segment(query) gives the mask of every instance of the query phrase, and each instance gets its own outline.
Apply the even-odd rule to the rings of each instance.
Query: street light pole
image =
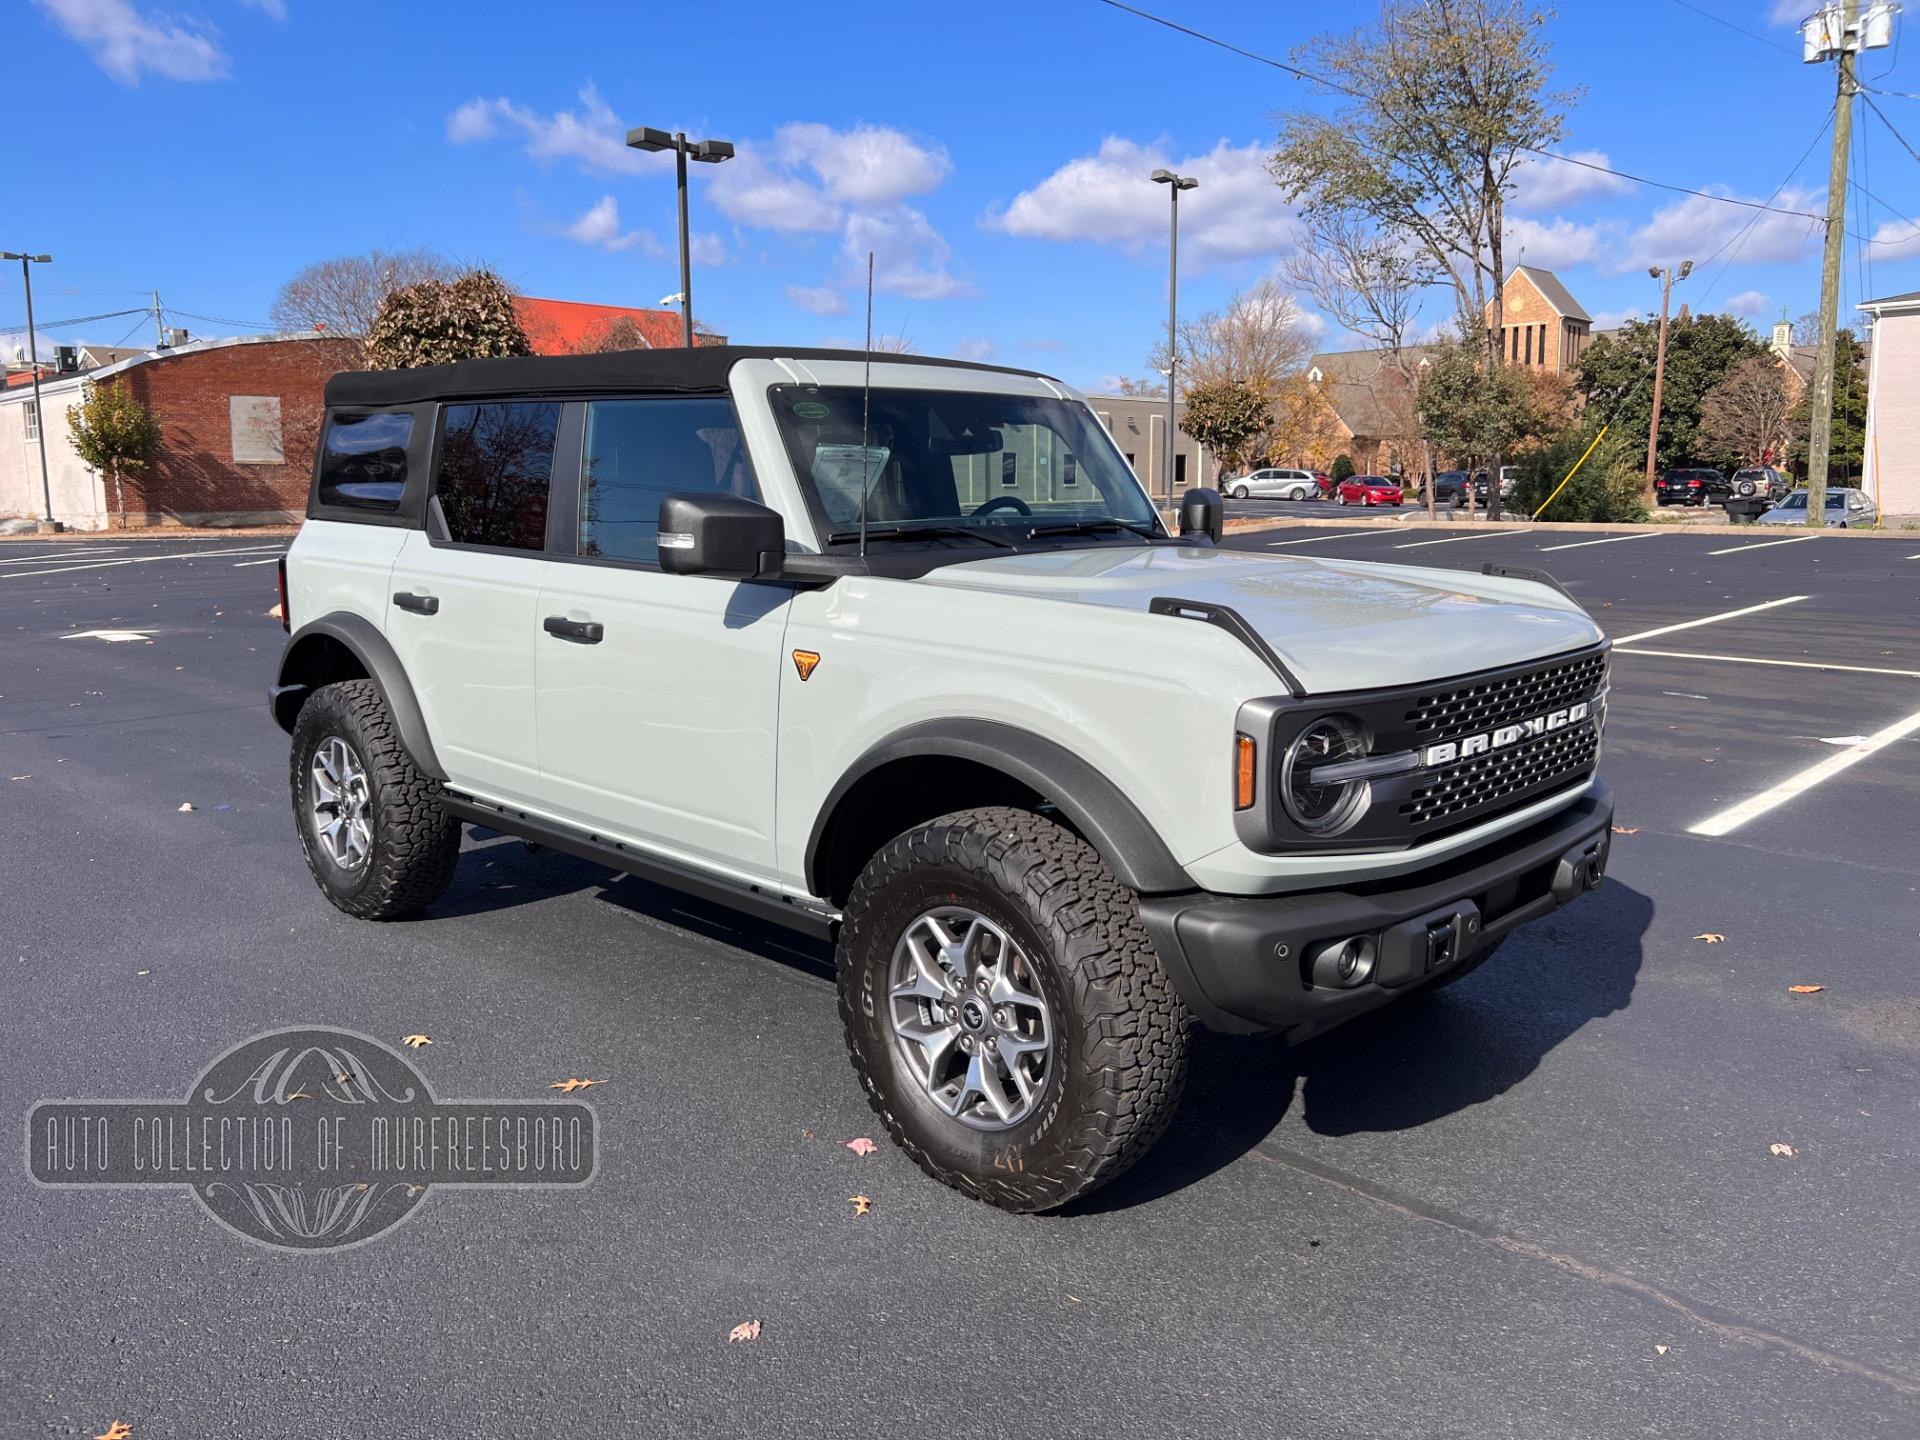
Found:
[[[1177,284],[1178,196],[1181,191],[1197,188],[1197,178],[1180,176],[1166,169],[1158,169],[1150,176],[1154,182],[1168,185],[1170,198],[1170,243],[1167,402],[1166,431],[1163,449],[1163,474],[1169,511],[1175,507],[1174,485],[1175,421],[1176,414],[1178,337],[1177,332]]]
[[[734,157],[735,151],[732,143],[716,140],[689,141],[684,131],[670,133],[649,127],[638,127],[629,131],[625,141],[628,147],[648,151],[672,150],[676,158],[679,258],[681,284],[680,293],[683,345],[689,348],[693,346],[693,321],[691,298],[688,174],[688,159],[705,163],[718,163]]]
[[[49,473],[46,449],[46,434],[47,420],[42,406],[37,355],[37,345],[31,296],[30,263],[51,263],[51,256],[11,252],[0,252],[0,260],[17,260],[21,263],[24,287],[32,393],[43,487],[43,501],[46,525],[52,528],[55,524],[51,502]]]
[[[1646,500],[1649,506],[1656,505],[1655,478],[1657,446],[1660,427],[1671,290],[1676,279],[1683,280],[1690,274],[1693,262],[1689,259],[1682,262],[1676,274],[1671,268],[1649,267],[1649,276],[1663,281],[1661,313],[1658,332],[1651,418],[1645,475]]]

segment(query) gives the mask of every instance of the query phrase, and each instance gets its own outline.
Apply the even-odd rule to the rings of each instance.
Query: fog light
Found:
[[[1314,959],[1311,971],[1313,983],[1321,988],[1354,988],[1367,982],[1374,967],[1376,948],[1371,936],[1354,936],[1322,946]]]

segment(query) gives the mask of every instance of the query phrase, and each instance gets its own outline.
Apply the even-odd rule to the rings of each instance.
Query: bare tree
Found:
[[[582,338],[572,349],[571,354],[596,354],[654,348],[632,316],[623,314],[614,317]]]
[[[1275,281],[1268,279],[1235,294],[1223,309],[1206,312],[1178,327],[1182,388],[1232,382],[1261,385],[1276,394],[1288,379],[1304,370],[1312,351],[1311,338],[1302,324],[1302,313],[1296,299]],[[1168,365],[1164,340],[1150,354],[1148,366],[1164,375]]]
[[[1782,364],[1771,355],[1750,357],[1739,362],[1700,399],[1699,436],[1718,453],[1754,465],[1781,454],[1795,400]]]
[[[420,249],[406,252],[371,251],[360,255],[340,256],[310,264],[283,284],[270,309],[270,320],[282,331],[316,330],[364,343],[387,296],[393,291],[426,280],[451,281],[461,273],[461,266],[433,251]]]

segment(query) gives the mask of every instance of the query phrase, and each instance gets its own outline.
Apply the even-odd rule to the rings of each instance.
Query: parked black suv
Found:
[[[1668,470],[1655,481],[1657,503],[1663,507],[1675,504],[1698,506],[1724,501],[1732,492],[1729,480],[1718,469],[1700,468],[1677,468]]]

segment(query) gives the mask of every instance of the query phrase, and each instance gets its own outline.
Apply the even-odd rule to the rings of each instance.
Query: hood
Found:
[[[1310,693],[1332,693],[1421,683],[1561,654],[1599,641],[1603,633],[1581,607],[1541,583],[1443,569],[1196,547],[1154,546],[1019,554],[938,568],[917,583],[1027,595],[1041,599],[1146,612],[1152,599],[1163,596],[1230,607],[1255,628]],[[1194,623],[1167,617],[1167,626]]]

